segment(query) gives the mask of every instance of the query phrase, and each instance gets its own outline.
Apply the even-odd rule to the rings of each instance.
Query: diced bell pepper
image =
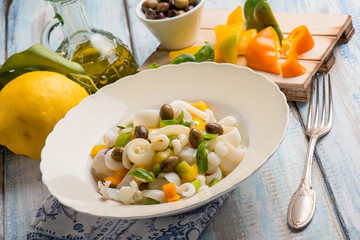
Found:
[[[90,152],[90,156],[93,158],[96,156],[99,151],[106,148],[108,146],[104,145],[95,145]]]
[[[205,112],[206,109],[210,109],[209,108],[205,102],[203,101],[199,101],[195,103],[191,103],[189,104],[196,108],[204,112]]]
[[[247,63],[251,68],[255,69],[269,72],[277,74],[280,74],[281,72],[278,62],[279,57],[281,49],[280,42],[277,34],[275,30],[271,27],[267,27],[258,33],[251,41],[248,46],[246,51],[245,56]]]
[[[286,78],[296,77],[302,75],[307,71],[305,67],[304,67],[298,62],[297,57],[293,54],[289,55],[287,55],[286,62],[282,63],[281,66],[282,76]]]
[[[110,176],[104,179],[104,181],[111,181],[111,184],[117,186],[123,179],[126,175],[127,175],[128,171],[126,168],[122,168],[122,169],[115,171],[114,175],[112,176]]]
[[[290,33],[286,39],[283,39],[282,43],[283,47],[283,51],[286,55],[288,54],[290,49],[291,49],[291,46],[296,45],[292,50],[298,55],[302,54],[309,51],[314,47],[315,43],[313,38],[310,33],[308,29],[305,25],[301,25],[290,32]]]
[[[155,153],[152,159],[153,162],[156,163],[160,163],[165,159],[171,156],[173,156],[174,152],[169,148],[166,149],[166,150],[158,152]]]
[[[196,178],[198,174],[198,167],[196,163],[190,166],[186,161],[182,161],[176,166],[175,170],[180,176],[183,183],[192,181],[192,180],[196,179]]]
[[[257,30],[255,29],[251,29],[244,31],[240,39],[239,38],[238,47],[238,55],[245,55],[247,47],[250,42],[257,34]]]
[[[171,61],[172,61],[178,56],[182,54],[187,53],[193,55],[194,55],[204,46],[193,46],[183,49],[175,51],[171,51],[169,54],[169,55],[171,59]]]
[[[176,192],[175,184],[172,182],[167,184],[166,184],[162,186],[162,188],[164,192],[165,198],[167,202],[172,202],[177,201],[181,198],[180,197]]]

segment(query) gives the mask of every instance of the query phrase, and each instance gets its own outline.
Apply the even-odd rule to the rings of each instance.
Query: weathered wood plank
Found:
[[[360,111],[360,91],[359,84],[360,64],[359,60],[360,52],[360,37],[356,33],[348,44],[340,45],[335,49],[334,54],[337,60],[330,72],[332,80],[334,103],[334,120],[332,129],[328,135],[321,139],[316,148],[316,152],[318,157],[318,164],[322,166],[324,174],[324,178],[328,185],[329,190],[333,196],[334,202],[340,213],[343,223],[347,230],[350,239],[360,239],[360,210],[359,206],[360,198],[360,183],[356,180],[359,178],[360,166],[359,157],[360,159],[360,131],[359,127]],[[360,26],[360,20],[358,12],[358,2],[349,0],[331,6],[331,12],[339,12],[343,14],[350,14],[353,18],[353,24],[357,32]],[[307,106],[299,103],[299,107],[301,111],[302,118],[306,119],[307,113]]]
[[[41,174],[39,168],[39,161],[29,159],[13,154],[9,151],[7,151],[5,162],[5,177],[4,181],[5,187],[5,201],[6,203],[4,212],[5,218],[5,237],[10,239],[25,239],[27,230],[34,215],[36,210],[40,207],[41,203],[49,193],[47,189],[43,184],[41,180]],[[9,20],[8,25],[10,30],[6,40],[10,43],[7,48],[9,55],[24,50],[32,45],[40,42],[40,37],[44,24],[53,17],[54,13],[49,3],[42,0],[24,1],[26,0],[14,0],[9,13]],[[124,8],[122,1],[112,0],[104,4],[100,1],[92,0],[85,3],[89,13],[90,20],[93,24],[95,28],[103,29],[111,32],[122,39],[126,44],[130,44],[129,34],[127,30],[127,26]]]
[[[305,157],[307,149],[307,140],[298,121],[298,116],[292,104],[290,102],[290,120],[286,136],[278,149],[268,162],[253,175],[241,183],[237,189],[231,194],[219,213],[212,221],[202,235],[202,239],[317,239],[342,239],[343,235],[340,229],[336,218],[333,214],[331,205],[326,192],[322,185],[322,179],[318,172],[317,165],[312,180],[313,178],[313,187],[317,195],[317,200],[316,213],[312,222],[304,231],[296,233],[291,231],[288,227],[286,221],[286,216],[288,204],[291,196],[293,192],[298,185],[302,176],[302,171],[305,161]]]

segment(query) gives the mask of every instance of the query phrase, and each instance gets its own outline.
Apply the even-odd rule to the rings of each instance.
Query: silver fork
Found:
[[[323,72],[322,76],[323,80],[323,89],[322,112],[321,121],[319,125],[319,82],[320,74],[316,75],[317,88],[316,93],[316,100],[315,117],[312,124],[312,105],[313,99],[312,94],[310,99],[306,129],[306,133],[309,137],[309,142],[304,173],[298,188],[291,198],[289,205],[287,217],[288,224],[291,228],[298,229],[304,228],[311,220],[314,214],[316,198],[315,193],[311,185],[311,172],[314,149],[318,139],[328,133],[332,126],[333,117],[332,116],[332,93],[331,88],[330,75],[327,75],[328,83],[328,116],[326,121],[326,91],[325,84],[326,76]]]

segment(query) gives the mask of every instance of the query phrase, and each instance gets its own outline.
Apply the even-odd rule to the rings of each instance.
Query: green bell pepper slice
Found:
[[[248,0],[245,2],[244,9],[244,13],[246,21],[246,29],[255,29],[259,32],[264,29],[270,26],[272,26],[276,31],[279,37],[281,43],[283,36],[278,24],[274,16],[269,4],[267,0]]]

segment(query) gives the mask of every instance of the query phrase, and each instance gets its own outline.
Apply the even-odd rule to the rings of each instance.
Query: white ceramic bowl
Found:
[[[276,85],[265,76],[245,67],[240,67],[229,64],[205,63],[186,63],[178,65],[167,65],[154,70],[145,70],[135,75],[126,77],[101,89],[97,93],[86,98],[77,106],[68,112],[65,117],[57,123],[53,131],[48,137],[41,156],[42,160],[40,166],[43,181],[53,195],[62,203],[80,212],[106,217],[127,218],[144,218],[169,215],[184,212],[201,206],[233,189],[243,180],[255,172],[275,151],[284,137],[288,122],[288,108],[285,96]],[[104,133],[115,126],[130,114],[141,109],[157,109],[163,104],[177,99],[188,101],[203,100],[210,105],[218,119],[226,115],[233,115],[240,122],[238,126],[243,139],[242,144],[248,146],[248,150],[242,162],[226,177],[207,191],[200,192],[192,197],[175,202],[159,204],[155,207],[150,205],[126,205],[110,200],[105,201],[96,189],[97,184],[91,173],[91,166],[92,160],[89,154],[93,146],[101,140]]]
[[[202,13],[206,0],[197,0],[198,3],[195,8],[189,11],[184,14],[174,17],[165,19],[146,19],[145,15],[142,10],[142,3],[145,1],[141,1],[137,6],[136,11],[137,16],[148,28],[155,36],[160,42],[159,48],[170,50],[176,50],[180,49],[185,48],[193,44],[197,39],[199,33],[200,27],[200,21]]]

